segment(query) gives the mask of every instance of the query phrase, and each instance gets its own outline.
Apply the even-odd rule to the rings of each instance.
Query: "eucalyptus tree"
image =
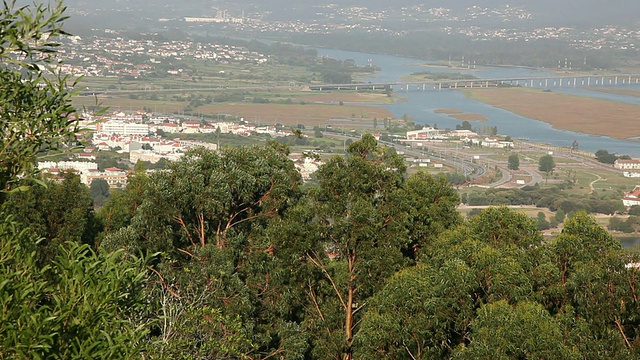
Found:
[[[53,259],[60,246],[71,242],[93,245],[96,237],[101,229],[101,225],[93,210],[93,203],[91,195],[87,186],[81,183],[79,176],[71,173],[65,173],[61,182],[46,180],[43,186],[33,186],[27,191],[12,192],[8,194],[5,201],[0,208],[4,214],[12,215],[35,233],[42,238],[38,243],[38,254],[42,264],[47,264]]]
[[[277,226],[279,236],[274,233],[271,237],[275,242],[275,257],[294,262],[297,271],[288,272],[302,285],[296,288],[297,294],[304,294],[306,299],[297,298],[302,308],[302,325],[312,334],[310,356],[316,358],[350,359],[353,355],[354,340],[360,330],[361,316],[367,308],[370,297],[382,288],[385,280],[401,269],[415,264],[415,259],[422,256],[422,248],[448,227],[459,222],[461,216],[454,210],[460,199],[444,177],[433,177],[424,173],[406,177],[404,161],[393,150],[379,145],[371,135],[364,135],[361,140],[351,143],[346,157],[334,156],[321,166],[315,176],[319,186],[309,188],[308,192]]]
[[[369,301],[371,305],[362,319],[362,330],[357,339],[356,358],[382,357],[396,359],[438,359],[450,357],[457,346],[466,344],[470,341],[472,323],[482,305],[503,299],[514,303],[532,298],[536,284],[530,275],[539,267],[539,248],[542,238],[532,220],[526,216],[504,208],[490,208],[473,217],[469,221],[443,233],[424,250],[425,254],[418,266],[406,269],[390,278],[382,290],[375,294]]]
[[[301,177],[288,157],[288,147],[273,142],[261,147],[224,148],[219,152],[199,148],[189,151],[178,161],[170,163],[167,169],[153,173],[139,184],[133,182],[131,186],[141,186],[143,191],[138,204],[129,204],[125,200],[106,205],[102,215],[113,218],[113,232],[105,234],[102,244],[103,249],[125,248],[129,253],[163,253],[152,270],[156,279],[150,289],[153,311],[164,320],[151,356],[170,358],[180,357],[211,358],[264,357],[277,354],[292,356],[304,351],[307,342],[299,339],[301,332],[294,323],[274,314],[283,303],[276,300],[279,281],[280,263],[274,261],[272,243],[265,233],[268,224],[277,220],[300,196]],[[125,193],[135,191],[127,187]]]

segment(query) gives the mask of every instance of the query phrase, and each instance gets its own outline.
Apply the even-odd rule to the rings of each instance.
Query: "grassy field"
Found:
[[[356,105],[302,104],[264,104],[242,103],[221,103],[219,104],[207,105],[196,108],[195,112],[206,114],[229,114],[239,117],[243,117],[246,121],[264,124],[270,124],[279,123],[289,125],[301,124],[307,126],[322,126],[330,125],[338,127],[356,128],[373,127],[372,118],[382,119],[386,117],[394,117],[391,113],[384,109],[372,106]]]
[[[638,114],[640,110],[640,106],[612,101],[550,92],[544,92],[540,90],[517,88],[491,88],[487,89],[468,89],[462,90],[466,96],[500,108],[508,110],[520,115],[549,123],[555,128],[590,134],[608,136],[619,139],[627,139],[640,136],[640,129],[637,125]]]

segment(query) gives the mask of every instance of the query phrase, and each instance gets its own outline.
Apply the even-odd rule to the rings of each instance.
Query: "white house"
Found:
[[[629,207],[635,205],[640,205],[640,187],[636,186],[632,192],[628,193],[625,194],[623,198],[623,205]]]

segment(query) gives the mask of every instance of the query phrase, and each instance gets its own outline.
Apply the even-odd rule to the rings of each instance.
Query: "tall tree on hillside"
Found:
[[[439,233],[461,219],[454,209],[459,199],[444,177],[435,178],[421,173],[406,179],[404,161],[394,152],[383,146],[379,146],[373,136],[366,134],[362,139],[351,144],[346,157],[335,156],[320,168],[316,176],[320,187],[310,189],[308,196],[288,215],[286,221],[278,228],[281,236],[277,239],[275,257],[288,255],[308,277],[299,281],[305,285],[308,302],[304,324],[314,336],[311,346],[311,355],[316,358],[353,358],[354,342],[360,327],[360,321],[370,298],[393,273],[414,263],[424,247]]]
[[[274,261],[272,240],[264,232],[269,223],[276,221],[299,197],[301,177],[287,156],[288,147],[273,142],[263,147],[224,148],[217,152],[200,148],[190,151],[180,160],[169,164],[167,170],[154,173],[141,183],[132,182],[131,186],[143,185],[143,198],[137,206],[121,201],[104,206],[103,216],[114,216],[113,221],[106,221],[107,226],[125,226],[105,235],[102,245],[106,249],[123,248],[132,253],[161,251],[163,256],[153,269],[157,281],[151,287],[152,310],[167,320],[161,330],[153,352],[175,358],[222,358],[262,357],[279,354],[295,357],[307,348],[299,326],[292,319],[295,314],[287,302],[300,303],[295,297],[287,298],[288,290],[281,286],[289,281],[282,276],[284,264]]]
[[[432,359],[449,358],[455,346],[468,343],[472,323],[481,305],[496,300],[520,301],[532,296],[533,283],[529,277],[537,266],[542,239],[531,219],[506,208],[489,208],[454,230],[444,233],[425,250],[430,254],[415,267],[409,268],[394,275],[383,288],[368,301],[370,305],[362,320],[362,330],[357,339],[357,359],[367,359],[375,357],[390,358],[421,358]]]

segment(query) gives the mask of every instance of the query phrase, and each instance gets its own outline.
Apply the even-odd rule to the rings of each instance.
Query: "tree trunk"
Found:
[[[349,265],[349,281],[347,299],[345,313],[345,326],[346,344],[346,348],[344,356],[344,360],[351,360],[352,358],[353,331],[354,325],[354,313],[353,309],[354,297],[355,290],[354,283],[355,277],[354,272],[355,254],[351,254],[348,259]]]

